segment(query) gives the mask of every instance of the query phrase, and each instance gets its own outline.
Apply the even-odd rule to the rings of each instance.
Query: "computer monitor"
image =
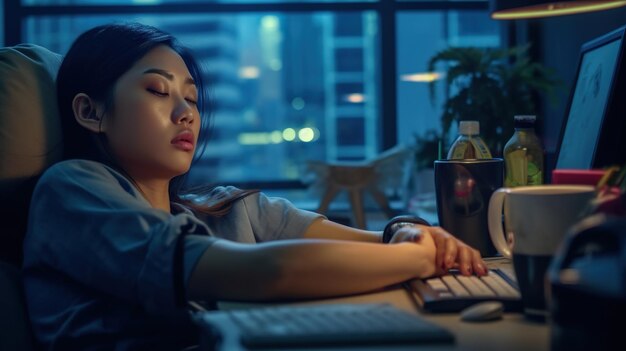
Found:
[[[586,43],[582,46],[574,85],[572,88],[559,140],[556,156],[556,169],[588,169],[626,163],[626,154],[623,146],[626,141],[626,72],[625,37],[626,25],[616,30]]]

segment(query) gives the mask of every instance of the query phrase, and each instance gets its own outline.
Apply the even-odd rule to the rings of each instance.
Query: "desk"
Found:
[[[460,321],[459,314],[423,314],[419,312],[415,303],[409,292],[401,286],[395,286],[382,291],[366,294],[343,297],[302,302],[294,302],[289,304],[298,305],[328,303],[377,303],[386,302],[406,311],[421,315],[428,320],[445,328],[455,334],[456,344],[444,345],[437,345],[429,344],[422,347],[410,346],[386,346],[378,348],[367,348],[367,350],[468,350],[495,351],[508,350],[512,351],[519,350],[531,350],[536,351],[549,350],[549,329],[547,324],[536,323],[525,320],[522,314],[514,313],[505,313],[503,320],[481,323],[470,323]],[[227,303],[219,303],[219,309],[247,308],[252,304]],[[352,348],[339,348],[343,350],[352,350]],[[363,346],[353,350],[363,350]],[[306,348],[311,351],[316,349]],[[272,304],[262,304],[267,306]]]
[[[455,335],[455,344],[445,345],[427,344],[422,347],[413,345],[407,346],[398,346],[368,347],[367,350],[462,350],[501,351],[529,350],[538,351],[550,349],[550,336],[548,323],[539,323],[526,320],[521,313],[505,313],[503,319],[495,321],[479,323],[462,322],[458,313],[440,314],[429,314],[421,312],[410,292],[401,285],[397,285],[377,292],[333,298],[285,303],[270,303],[260,304],[225,302],[218,303],[219,309],[234,309],[276,305],[299,305],[345,303],[389,303],[400,309],[420,315],[429,321],[445,328]],[[511,269],[510,262],[504,262],[500,259],[486,261],[489,268]],[[338,348],[338,350],[363,350],[363,346],[352,348]],[[316,350],[307,347],[307,351]]]

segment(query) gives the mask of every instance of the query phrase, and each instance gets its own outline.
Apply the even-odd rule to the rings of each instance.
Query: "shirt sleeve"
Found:
[[[201,237],[194,235],[192,240],[179,241],[184,234],[207,234],[203,223],[190,214],[183,213],[175,215],[151,207],[128,180],[113,170],[99,163],[88,161],[66,161],[52,167],[41,178],[34,192],[30,211],[28,232],[25,243],[25,269],[31,266],[45,265],[87,286],[128,301],[136,302],[152,313],[161,314],[177,307],[178,289],[176,276],[183,274],[182,259],[177,265],[176,260],[182,250],[191,252],[189,257],[185,257],[185,282],[193,265],[187,262],[196,262],[199,257],[216,239],[206,236]]]
[[[317,213],[296,208],[291,202],[286,199],[277,197],[269,197],[262,193],[255,193],[243,199],[244,203],[252,229],[259,241],[265,241],[301,238],[314,220],[321,218],[326,218],[322,215]]]

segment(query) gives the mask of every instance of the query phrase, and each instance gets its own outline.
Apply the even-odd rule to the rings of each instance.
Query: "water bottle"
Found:
[[[451,146],[447,156],[448,159],[491,159],[492,157],[488,147],[479,135],[480,125],[478,121],[460,121],[459,126],[459,135]]]
[[[536,116],[532,115],[519,115],[514,117],[514,125],[515,131],[513,135],[504,147],[503,154],[505,162],[505,187],[512,187],[530,185],[538,185],[543,184],[544,164],[543,148],[539,139],[536,135],[534,128],[536,120]]]

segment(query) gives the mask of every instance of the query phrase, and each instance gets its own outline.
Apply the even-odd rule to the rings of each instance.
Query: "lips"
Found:
[[[192,132],[188,130],[185,130],[180,133],[174,138],[171,140],[171,144],[175,146],[177,148],[184,151],[192,151],[194,148],[194,136]]]

